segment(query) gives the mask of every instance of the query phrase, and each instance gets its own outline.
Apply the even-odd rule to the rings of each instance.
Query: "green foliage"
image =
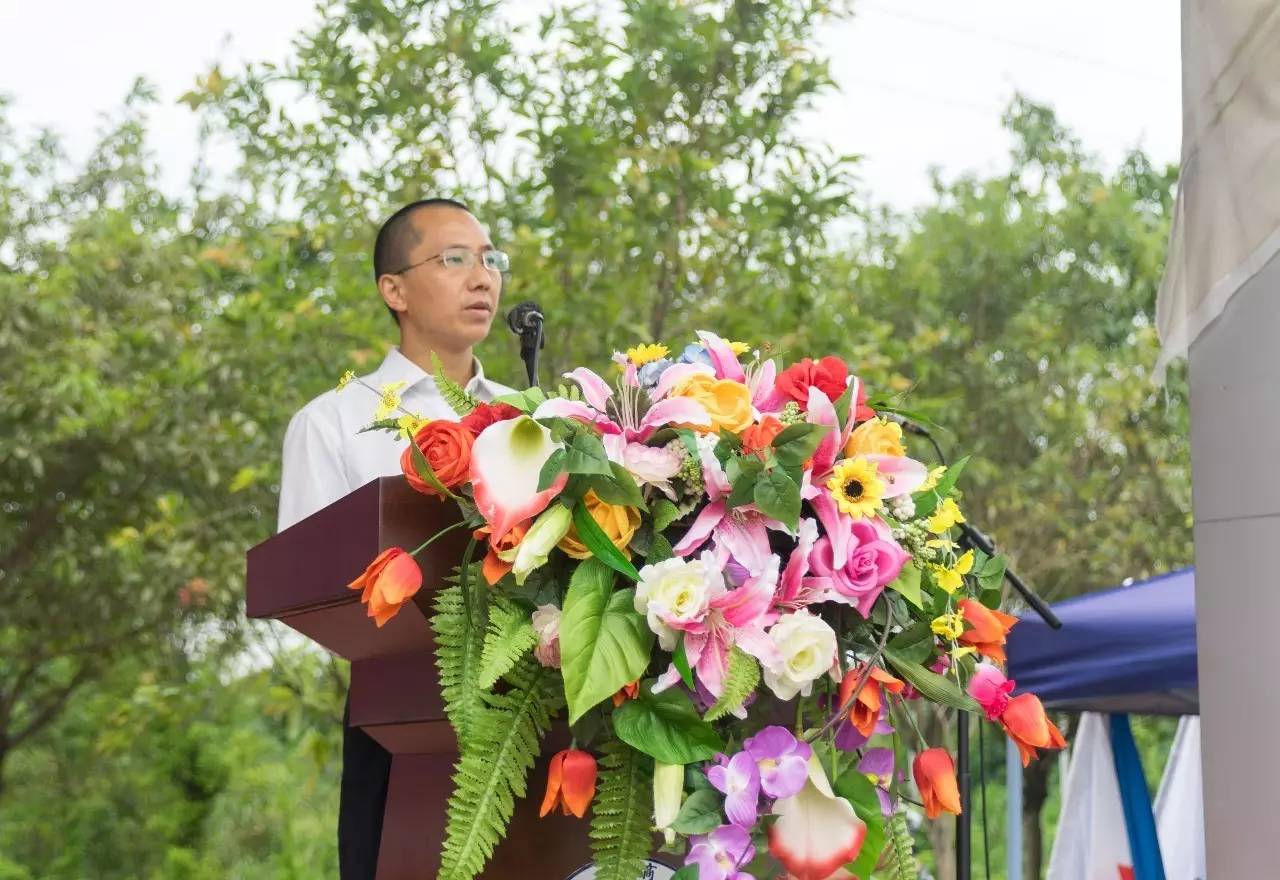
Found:
[[[599,749],[597,792],[592,807],[590,837],[596,876],[602,880],[633,880],[642,874],[645,860],[652,849],[652,836],[651,832],[653,805],[652,762],[645,756],[617,739],[609,739]]]
[[[570,723],[574,723],[593,707],[641,676],[648,665],[654,637],[643,617],[634,610],[634,589],[613,591],[614,573],[598,559],[589,558],[576,567],[565,597],[559,631],[564,689],[568,702]]]
[[[833,790],[852,804],[858,817],[866,824],[866,834],[858,858],[845,868],[858,877],[870,878],[883,853],[887,839],[885,819],[875,785],[864,775],[855,769],[843,772],[833,783]]]
[[[467,569],[460,569],[448,579],[449,586],[437,592],[431,624],[436,643],[436,659],[446,714],[460,742],[470,741],[475,721],[483,713],[485,689],[480,685],[486,634],[486,616],[473,606],[487,599],[487,591],[470,589],[480,580],[479,566],[472,565]]]
[[[432,377],[445,401],[459,418],[465,416],[474,410],[480,401],[466,391],[463,387],[449,378],[445,372],[437,352],[431,351]]]
[[[919,664],[908,660],[893,649],[887,647],[883,654],[898,674],[929,700],[975,714],[981,711],[976,701],[965,693],[953,679],[935,673]]]
[[[760,667],[757,661],[735,645],[730,651],[722,694],[703,716],[705,721],[715,721],[739,709],[750,695],[754,692],[760,681]]]
[[[507,693],[482,692],[483,709],[472,719],[465,739],[459,737],[461,757],[453,779],[454,789],[448,802],[444,844],[439,877],[443,880],[468,880],[478,875],[504,835],[514,809],[515,799],[526,796],[527,776],[540,751],[542,739],[563,702],[554,674],[527,655],[507,675],[513,686]]]
[[[506,600],[498,599],[490,607],[488,624],[479,665],[478,686],[488,691],[529,651],[537,644],[537,635],[532,626],[528,612]]]
[[[656,694],[647,682],[636,699],[628,700],[613,712],[614,729],[618,738],[634,748],[665,764],[687,764],[710,759],[726,747],[714,728],[700,718],[690,698],[682,691],[672,688]]]
[[[905,810],[898,810],[889,820],[887,824],[890,857],[889,866],[894,880],[916,880],[921,874],[914,855],[914,843],[907,821]]]

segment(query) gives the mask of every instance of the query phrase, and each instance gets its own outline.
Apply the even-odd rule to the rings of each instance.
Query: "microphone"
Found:
[[[540,306],[535,301],[525,301],[515,306],[507,312],[506,320],[509,328],[515,333],[520,335],[540,328],[544,321],[544,316]]]

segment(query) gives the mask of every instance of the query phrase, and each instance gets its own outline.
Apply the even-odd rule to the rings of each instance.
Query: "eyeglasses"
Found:
[[[478,253],[468,248],[459,246],[448,248],[437,254],[388,274],[402,274],[432,261],[439,260],[444,268],[469,270],[475,267],[479,260],[487,270],[500,273],[507,272],[510,267],[510,259],[506,253],[495,249],[488,249]]]

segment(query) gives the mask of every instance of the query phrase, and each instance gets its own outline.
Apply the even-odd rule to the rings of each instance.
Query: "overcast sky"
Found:
[[[856,18],[823,34],[841,92],[827,97],[802,123],[805,133],[842,151],[863,154],[861,173],[870,196],[904,209],[929,197],[927,169],[936,164],[946,173],[999,168],[1009,148],[998,118],[1015,90],[1052,105],[1088,146],[1113,163],[1129,148],[1140,144],[1157,160],[1176,161],[1180,142],[1179,5],[1168,0],[862,0]],[[158,87],[163,104],[153,116],[152,144],[162,158],[169,188],[180,188],[194,159],[195,127],[191,113],[173,102],[218,58],[229,71],[241,60],[283,59],[294,34],[313,18],[313,0],[219,0],[215,3],[181,0],[0,0],[0,91],[14,98],[10,116],[23,132],[45,124],[62,133],[73,156],[80,156],[92,142],[101,114],[118,106],[134,77],[144,74]]]

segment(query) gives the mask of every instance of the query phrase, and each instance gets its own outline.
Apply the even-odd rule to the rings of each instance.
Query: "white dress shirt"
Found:
[[[309,402],[292,417],[285,435],[277,530],[283,530],[378,477],[401,474],[400,457],[408,441],[387,431],[358,432],[372,421],[380,401],[377,393],[353,381],[340,391],[332,388]],[[443,398],[434,377],[393,347],[377,370],[361,378],[376,390],[399,380],[406,383],[399,391],[402,409],[427,418],[458,418]],[[485,378],[479,360],[475,360],[473,377],[464,388],[475,397],[486,402],[514,390]]]

